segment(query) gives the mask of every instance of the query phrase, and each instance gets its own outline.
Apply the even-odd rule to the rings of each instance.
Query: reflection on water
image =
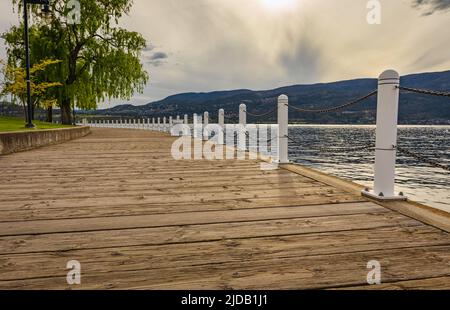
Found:
[[[291,126],[289,130],[289,136],[295,139],[300,145],[289,142],[289,158],[294,162],[320,170],[371,187],[373,183],[374,150],[362,150],[347,152],[336,152],[328,153],[319,150],[324,147],[346,148],[344,147],[362,146],[375,141],[375,126]],[[399,154],[397,161],[396,191],[402,191],[413,200],[438,208],[450,211],[450,191],[449,172],[439,168],[435,168]],[[450,165],[450,126],[400,126],[399,133],[398,145],[406,149],[435,160],[443,164]]]

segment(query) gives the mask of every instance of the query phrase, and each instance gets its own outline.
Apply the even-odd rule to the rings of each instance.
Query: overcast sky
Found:
[[[382,0],[381,25],[369,25],[366,21],[368,0],[135,0],[132,12],[120,24],[126,28],[140,32],[148,40],[148,46],[142,58],[150,75],[150,81],[143,94],[134,96],[130,104],[144,104],[177,93],[245,88],[254,89],[266,89],[295,84],[324,82],[363,77],[375,77],[386,68],[396,68],[402,75],[417,72],[450,70],[450,10],[450,0]],[[18,24],[18,16],[13,11],[9,0],[0,0],[0,31],[4,32],[13,24]],[[4,57],[4,45],[0,42],[0,57]],[[124,102],[102,103],[104,107]]]

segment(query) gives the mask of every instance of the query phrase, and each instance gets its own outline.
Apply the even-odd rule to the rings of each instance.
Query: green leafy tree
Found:
[[[148,80],[148,76],[140,60],[141,52],[146,46],[146,41],[139,33],[127,30],[118,26],[120,18],[129,13],[133,0],[79,0],[81,12],[79,22],[74,24],[66,17],[73,13],[72,8],[68,6],[69,0],[51,0],[50,10],[53,16],[44,19],[39,13],[39,6],[33,6],[32,12],[35,25],[30,33],[31,55],[32,62],[47,58],[60,59],[61,63],[54,66],[47,74],[47,78],[60,83],[62,87],[52,89],[50,96],[56,98],[57,104],[61,109],[61,116],[63,124],[70,124],[72,120],[72,108],[95,109],[98,103],[115,98],[129,100],[135,92],[142,92]],[[23,62],[23,37],[20,33],[23,27],[12,27],[3,37],[8,47],[8,62]],[[22,1],[13,0],[13,4],[20,9]]]

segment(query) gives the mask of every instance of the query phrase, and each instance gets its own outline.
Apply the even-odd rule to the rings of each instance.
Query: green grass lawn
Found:
[[[23,130],[33,130],[52,129],[61,128],[74,127],[70,125],[66,125],[54,124],[45,122],[37,121],[33,121],[33,122],[36,127],[37,128],[31,129],[25,128],[25,122],[23,118],[7,117],[0,116],[0,132],[25,131]]]

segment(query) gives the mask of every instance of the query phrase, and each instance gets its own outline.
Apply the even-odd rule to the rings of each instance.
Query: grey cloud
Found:
[[[165,63],[167,61],[164,61],[168,58],[168,54],[163,52],[156,52],[154,53],[148,57],[148,59],[147,63],[156,67],[161,65]]]
[[[166,53],[162,52],[157,52],[153,54],[150,58],[150,60],[159,60],[168,58],[168,55]]]
[[[320,78],[322,67],[322,51],[313,38],[314,36],[314,31],[311,32],[312,24],[309,24],[308,28],[302,26],[302,30],[297,30],[295,33],[291,31],[286,31],[285,34],[288,43],[286,50],[279,55],[279,59],[280,63],[284,68],[287,74],[294,80],[305,82],[313,82]]]
[[[144,52],[152,52],[150,51],[154,50],[155,46],[151,44],[147,45],[144,49]]]
[[[444,11],[450,9],[450,0],[413,0],[413,6],[417,8],[420,8],[425,7],[426,11],[425,11],[424,15],[430,15],[438,11]]]

